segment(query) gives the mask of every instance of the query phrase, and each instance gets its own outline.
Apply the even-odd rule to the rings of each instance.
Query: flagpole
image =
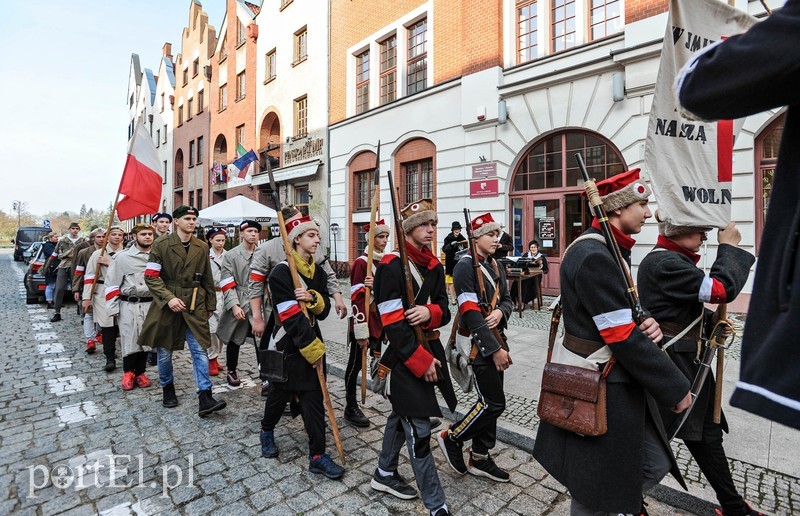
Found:
[[[121,187],[123,183],[125,174],[125,168],[124,166],[123,171],[113,205],[109,217],[109,222],[104,237],[101,249],[100,257],[104,257],[110,231],[113,223],[119,200]],[[136,125],[129,147],[126,157],[126,164],[133,149],[137,136],[139,128],[143,120],[140,118]],[[97,277],[101,265],[99,259],[95,269],[94,279],[89,298],[90,304],[96,289],[97,283]]]

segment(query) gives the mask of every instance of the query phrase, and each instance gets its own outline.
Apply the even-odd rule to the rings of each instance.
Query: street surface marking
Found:
[[[61,422],[59,426],[63,427],[68,424],[72,424],[91,419],[94,419],[100,412],[96,404],[91,401],[61,407],[63,408],[57,408],[56,413]]]
[[[39,330],[52,329],[52,324],[49,322],[43,322],[39,323],[33,323],[32,326],[33,330]]]
[[[72,362],[71,358],[64,357],[62,358],[47,358],[43,359],[43,365],[45,371],[54,371],[60,369],[72,368]]]
[[[48,386],[50,393],[59,396],[67,395],[77,393],[86,390],[86,386],[82,380],[76,376],[67,376],[62,378],[52,379],[48,379]]]
[[[64,346],[60,343],[46,343],[37,345],[38,353],[41,354],[51,354],[60,353],[64,351]]]
[[[35,340],[40,341],[57,339],[58,337],[56,332],[44,332],[42,333],[38,333],[34,335]]]

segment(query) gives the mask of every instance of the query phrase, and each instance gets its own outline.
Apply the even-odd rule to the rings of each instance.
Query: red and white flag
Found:
[[[119,192],[126,196],[117,203],[117,215],[120,220],[126,220],[137,216],[155,213],[160,208],[162,188],[162,178],[158,171],[160,167],[157,150],[144,124],[138,122],[128,153]]]

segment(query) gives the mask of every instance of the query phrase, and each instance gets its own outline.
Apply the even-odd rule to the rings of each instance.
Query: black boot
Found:
[[[177,396],[176,398],[174,383],[169,383],[162,388],[163,392],[163,401],[162,403],[164,407],[171,408],[177,407],[178,403]]]
[[[212,413],[212,412],[220,410],[226,407],[226,402],[214,400],[211,393],[211,389],[205,390],[199,392],[199,416],[204,417]]]
[[[348,403],[345,409],[344,414],[344,419],[354,426],[364,428],[369,427],[369,420],[363,413],[355,402],[353,403]]]
[[[157,365],[157,352],[155,351],[149,351],[147,355],[147,364],[153,366]]]
[[[58,322],[62,320],[61,314],[58,312],[57,312],[51,317],[50,322]]]
[[[115,370],[117,366],[116,367],[116,362],[113,354],[109,355],[106,355],[106,363],[104,367],[104,371],[108,373],[109,373]]]

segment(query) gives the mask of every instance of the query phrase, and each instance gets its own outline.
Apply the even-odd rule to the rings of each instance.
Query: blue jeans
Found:
[[[48,283],[46,284],[45,295],[45,299],[49,304],[49,302],[53,302],[56,284],[57,283],[53,282],[52,283]]]
[[[195,337],[187,327],[185,336],[192,358],[192,363],[195,380],[199,391],[210,390],[212,386],[208,370],[208,356],[206,350],[202,348]],[[173,382],[172,350],[159,347],[157,348],[158,358],[158,370],[161,386],[163,387]]]

